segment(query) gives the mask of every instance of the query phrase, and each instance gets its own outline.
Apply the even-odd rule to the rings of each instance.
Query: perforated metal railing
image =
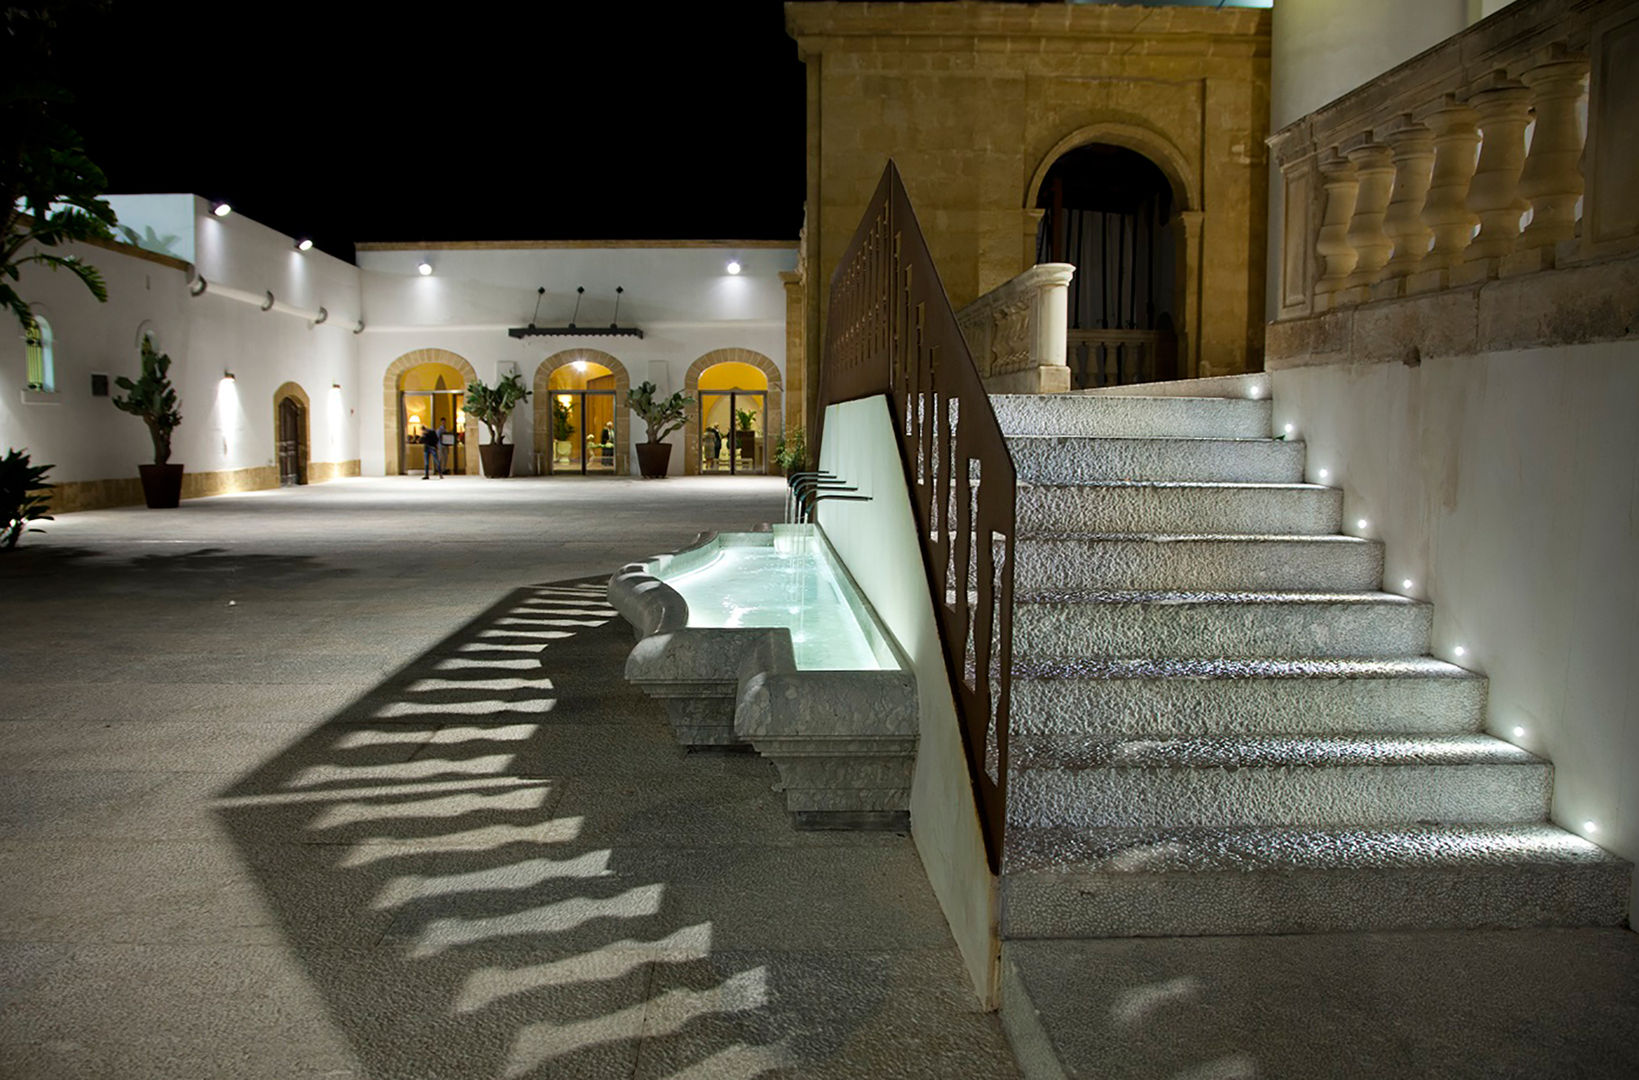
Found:
[[[1009,450],[930,255],[896,166],[890,162],[832,279],[818,398],[820,407],[886,393],[898,432],[901,461],[922,542],[924,561],[992,870],[999,868],[1005,819],[1011,677],[1016,476]]]

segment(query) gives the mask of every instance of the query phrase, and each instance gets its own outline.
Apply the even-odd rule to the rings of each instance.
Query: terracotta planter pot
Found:
[[[636,447],[641,474],[645,478],[661,478],[667,475],[672,446],[667,443],[639,443]]]
[[[511,476],[515,444],[506,443],[502,444],[480,444],[479,451],[483,474],[490,477],[505,478]]]
[[[146,507],[155,509],[175,508],[179,505],[184,469],[182,464],[167,464],[163,465],[146,464],[138,466],[144,493]]]

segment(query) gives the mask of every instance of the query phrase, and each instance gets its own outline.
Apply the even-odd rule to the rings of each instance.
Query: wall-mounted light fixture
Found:
[[[738,260],[730,259],[726,266],[726,272],[730,275],[739,275],[743,269],[741,264]]]
[[[236,374],[231,370],[225,370],[224,373],[223,379],[236,381]]]
[[[224,218],[230,215],[233,211],[231,205],[225,201],[215,201],[212,206],[212,213],[219,218]]]
[[[429,262],[422,260],[417,265],[417,271],[422,276],[428,276],[432,274],[433,269]]]
[[[343,388],[339,382],[332,382],[332,390],[340,391]]]
[[[303,238],[296,241],[295,246],[296,250],[304,253],[312,249],[313,245],[313,241],[308,238]]]

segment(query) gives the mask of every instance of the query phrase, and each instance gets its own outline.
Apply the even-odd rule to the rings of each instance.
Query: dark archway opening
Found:
[[[1078,268],[1069,296],[1069,360],[1075,389],[1178,378],[1174,296],[1180,230],[1174,216],[1171,186],[1162,171],[1142,154],[1114,145],[1091,144],[1068,151],[1051,165],[1038,193],[1037,207],[1044,211],[1037,237],[1036,262],[1069,262]]]

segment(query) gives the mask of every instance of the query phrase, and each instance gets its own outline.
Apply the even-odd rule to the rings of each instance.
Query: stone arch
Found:
[[[780,370],[769,357],[753,350],[732,347],[712,350],[696,359],[685,374],[684,391],[691,399],[684,430],[684,475],[697,475],[700,471],[700,412],[698,383],[701,374],[712,366],[727,362],[737,362],[754,366],[763,372],[768,382],[766,409],[770,430],[764,433],[770,444],[783,433],[784,414],[783,405],[783,380]]]
[[[1022,206],[1026,211],[1034,210],[1040,189],[1052,165],[1069,151],[1088,144],[1101,143],[1122,147],[1140,154],[1156,165],[1167,179],[1171,188],[1175,212],[1200,210],[1201,197],[1197,177],[1186,156],[1168,136],[1145,126],[1131,123],[1110,121],[1084,126],[1060,140],[1039,162],[1024,194]]]
[[[279,385],[273,395],[273,428],[276,456],[280,430],[280,409],[285,399],[294,399],[301,411],[301,422],[299,426],[297,441],[297,484],[304,485],[309,482],[308,469],[311,458],[310,442],[311,420],[311,406],[310,397],[300,385],[292,380]]]
[[[533,447],[537,460],[544,464],[550,460],[552,422],[548,411],[550,403],[549,382],[553,372],[578,360],[599,364],[609,369],[615,378],[615,475],[630,475],[631,413],[625,404],[630,385],[629,372],[615,356],[596,349],[576,348],[561,351],[545,358],[537,368],[532,384]]]
[[[440,363],[456,368],[469,387],[477,378],[476,371],[466,359],[451,351],[439,348],[423,348],[402,354],[389,365],[383,377],[384,409],[384,474],[397,475],[403,472],[403,441],[399,426],[399,384],[404,374],[413,368],[426,363]],[[473,440],[465,457],[464,473],[470,475],[478,473],[477,442]]]

